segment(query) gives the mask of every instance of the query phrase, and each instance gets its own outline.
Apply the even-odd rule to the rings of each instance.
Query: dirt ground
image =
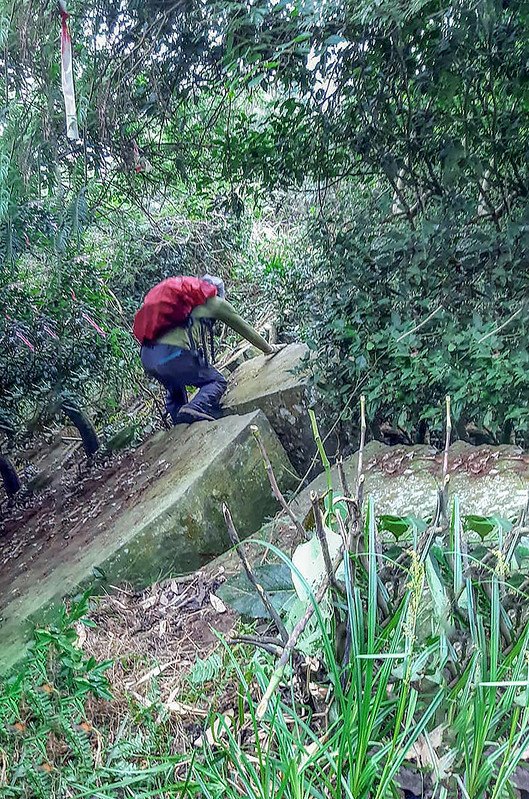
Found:
[[[169,580],[152,586],[138,594],[124,585],[109,595],[95,598],[90,618],[96,626],[77,625],[80,645],[87,656],[92,656],[100,662],[112,659],[112,664],[106,675],[109,680],[112,696],[111,701],[97,700],[92,709],[91,722],[94,728],[107,729],[111,738],[119,736],[120,725],[131,715],[131,702],[153,713],[171,739],[171,753],[186,753],[194,750],[207,732],[207,721],[212,711],[230,716],[238,706],[238,686],[235,673],[228,668],[224,647],[218,635],[230,642],[240,629],[239,617],[215,596],[215,591],[225,578],[224,570],[222,566],[213,573],[199,572],[188,577]],[[212,678],[198,678],[197,685],[190,679],[195,665],[206,659],[214,653],[222,665]]]

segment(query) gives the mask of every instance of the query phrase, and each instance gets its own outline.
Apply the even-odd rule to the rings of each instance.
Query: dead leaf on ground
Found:
[[[442,745],[443,735],[445,728],[445,724],[439,724],[431,733],[427,733],[419,736],[417,740],[409,750],[405,756],[407,760],[416,762],[419,767],[424,768],[436,768],[439,761],[436,751]]]
[[[212,593],[210,596],[210,602],[213,608],[219,613],[225,613],[227,609],[225,605],[222,600]]]

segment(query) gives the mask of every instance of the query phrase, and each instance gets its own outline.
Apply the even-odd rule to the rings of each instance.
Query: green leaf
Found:
[[[387,531],[393,534],[397,540],[402,536],[413,531],[417,531],[422,532],[426,527],[426,523],[422,520],[418,518],[410,516],[401,517],[387,514],[383,514],[378,517],[378,528],[379,532]]]
[[[311,33],[309,32],[305,32],[296,36],[292,41],[296,43],[299,43],[307,41],[311,38]]]
[[[217,596],[243,616],[254,618],[268,618],[268,614],[259,596],[245,574],[241,573],[229,578],[216,592]],[[285,563],[279,564],[268,564],[256,567],[254,571],[256,579],[268,594],[275,609],[279,612],[285,609],[295,595],[290,569]]]
[[[463,519],[463,525],[465,532],[471,531],[477,533],[483,539],[492,533],[497,530],[508,530],[512,526],[509,521],[500,517],[492,516],[467,515]]]
[[[331,46],[343,43],[346,43],[348,40],[344,37],[340,35],[335,34],[330,36],[326,38],[325,43],[326,46]]]
[[[214,680],[220,675],[222,668],[222,658],[214,652],[205,659],[197,658],[187,678],[192,685],[201,685]]]
[[[450,609],[450,602],[445,588],[440,578],[440,573],[437,564],[433,561],[431,557],[428,557],[425,562],[426,577],[432,599],[435,617],[439,623],[443,624],[448,617]]]

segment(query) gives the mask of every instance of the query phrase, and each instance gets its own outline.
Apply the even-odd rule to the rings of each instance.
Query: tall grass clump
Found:
[[[526,561],[527,507],[515,522],[495,517],[462,516],[457,497],[449,497],[448,457],[444,457],[444,477],[431,520],[385,516],[377,518],[372,498],[363,501],[362,449],[365,432],[364,423],[355,492],[349,490],[343,466],[338,464],[342,492],[336,493],[328,462],[324,460],[328,488],[324,497],[312,497],[312,513],[303,521],[321,547],[320,573],[314,573],[315,561],[291,558],[268,544],[303,585],[309,601],[284,603],[282,615],[289,634],[288,642],[277,639],[279,661],[270,654],[271,637],[256,638],[257,651],[250,666],[238,669],[240,706],[234,718],[218,720],[223,733],[207,742],[192,768],[202,796],[216,797],[215,786],[225,785],[228,796],[277,797],[342,797],[378,799],[427,796],[483,799],[516,796],[514,786],[523,770],[529,744],[529,669]],[[325,550],[338,532],[343,544],[334,560]],[[450,439],[449,404],[447,400],[446,454]]]

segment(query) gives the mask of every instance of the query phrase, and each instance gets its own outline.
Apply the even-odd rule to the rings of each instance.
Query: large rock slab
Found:
[[[449,450],[449,496],[458,496],[462,515],[497,515],[506,518],[516,517],[525,505],[529,483],[529,453],[513,446],[475,446],[457,441]],[[434,513],[438,488],[442,482],[443,453],[427,446],[389,446],[373,440],[367,444],[364,451],[363,470],[365,478],[364,495],[373,497],[377,515],[387,514],[428,518]],[[310,510],[310,491],[324,492],[326,488],[326,475],[320,475],[293,502],[293,509],[303,517]],[[358,466],[358,453],[343,461],[350,489],[354,490]],[[332,467],[333,485],[337,491],[341,491],[337,470]]]
[[[242,537],[256,532],[277,510],[258,448],[251,432],[252,424],[257,426],[265,443],[281,488],[286,491],[295,486],[298,480],[282,446],[263,413],[255,411],[243,416],[231,416],[212,423],[203,423],[162,432],[150,439],[134,456],[138,466],[135,484],[129,487],[123,505],[111,500],[119,493],[117,483],[100,485],[102,509],[94,520],[88,515],[73,530],[66,545],[62,537],[55,538],[26,571],[18,574],[0,598],[0,669],[5,670],[22,656],[33,625],[49,619],[63,598],[95,582],[94,572],[111,585],[126,581],[140,588],[161,577],[193,571],[230,547],[222,511],[223,502],[230,507],[237,528]]]
[[[315,458],[316,450],[307,408],[315,406],[316,398],[309,387],[307,374],[303,369],[303,362],[310,352],[305,344],[290,344],[273,357],[261,355],[244,362],[230,377],[228,390],[223,400],[223,406],[226,411],[236,414],[243,414],[257,407],[266,415],[284,447],[297,471],[303,476],[308,472],[311,477],[321,471],[321,466]]]

